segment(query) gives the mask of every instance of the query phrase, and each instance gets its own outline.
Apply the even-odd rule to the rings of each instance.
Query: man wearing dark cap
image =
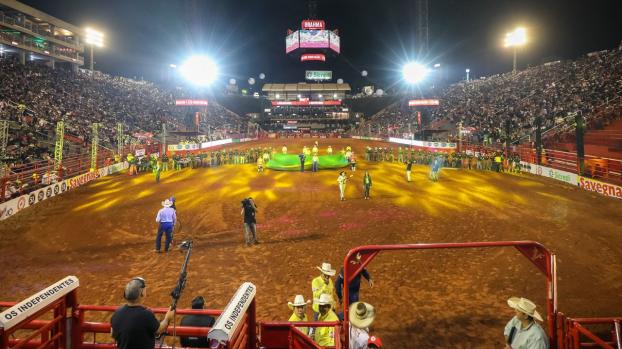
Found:
[[[183,317],[181,321],[181,326],[198,327],[211,327],[215,324],[215,320],[212,316],[203,314],[197,314],[195,315],[188,315]],[[206,335],[201,337],[180,337],[181,345],[184,347],[209,348],[209,344]],[[191,305],[193,309],[204,309],[204,298],[201,296],[196,296],[192,301]]]
[[[128,302],[116,310],[111,319],[111,335],[115,340],[119,349],[153,349],[155,345],[155,337],[165,331],[174,314],[173,310],[169,309],[162,321],[158,322],[152,311],[142,305],[144,296],[146,298],[146,283],[144,279],[140,277],[135,277],[126,286],[124,292],[124,297]]]

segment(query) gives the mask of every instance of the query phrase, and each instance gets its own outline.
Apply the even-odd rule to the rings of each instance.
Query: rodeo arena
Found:
[[[521,63],[521,47],[536,41],[528,27],[511,27],[499,49],[513,54],[513,67],[495,75],[457,79],[442,78],[444,65],[428,60],[400,61],[399,80],[386,85],[362,67],[351,82],[332,69],[336,61],[354,56],[347,43],[360,40],[355,30],[344,30],[318,15],[318,10],[328,11],[323,1],[302,1],[306,15],[284,22],[274,50],[300,72],[285,80],[271,78],[270,70],[249,76],[221,73],[219,63],[208,55],[188,55],[168,66],[164,79],[129,78],[98,69],[111,40],[102,28],[84,27],[15,0],[0,1],[0,348],[245,348],[249,349],[376,348],[492,348],[537,349],[622,348],[622,43],[572,57],[528,65]],[[413,0],[418,20],[414,24],[420,54],[433,46],[434,33],[428,33],[428,0]]]

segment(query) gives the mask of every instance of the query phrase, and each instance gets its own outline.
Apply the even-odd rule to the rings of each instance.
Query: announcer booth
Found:
[[[264,109],[262,125],[266,130],[275,131],[286,131],[290,133],[297,133],[308,134],[317,131],[324,132],[328,130],[340,132],[349,128],[351,123],[350,108],[343,103],[346,95],[351,89],[348,83],[298,83],[294,84],[265,84],[262,89],[266,95],[269,105]],[[320,74],[320,71],[313,74]]]

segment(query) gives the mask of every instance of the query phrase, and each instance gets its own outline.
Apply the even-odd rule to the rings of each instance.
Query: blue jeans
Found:
[[[314,161],[312,164],[312,172],[317,172],[318,170],[318,162]]]
[[[165,223],[160,223],[159,226],[155,243],[155,247],[156,251],[160,251],[162,234],[164,233],[166,234],[165,239],[165,251],[168,251],[172,239],[172,235],[173,229],[174,226],[172,222],[163,222]]]

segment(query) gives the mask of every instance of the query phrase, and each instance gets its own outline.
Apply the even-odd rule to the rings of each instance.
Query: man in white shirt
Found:
[[[375,318],[375,310],[373,306],[364,302],[356,302],[350,305],[349,314],[350,327],[349,330],[349,349],[368,349],[369,333],[369,327],[373,322]]]
[[[549,339],[542,327],[534,320],[543,321],[541,315],[535,310],[536,306],[532,301],[524,298],[512,297],[507,302],[509,306],[515,310],[515,316],[505,325],[504,334],[506,342],[506,349],[549,349]]]

